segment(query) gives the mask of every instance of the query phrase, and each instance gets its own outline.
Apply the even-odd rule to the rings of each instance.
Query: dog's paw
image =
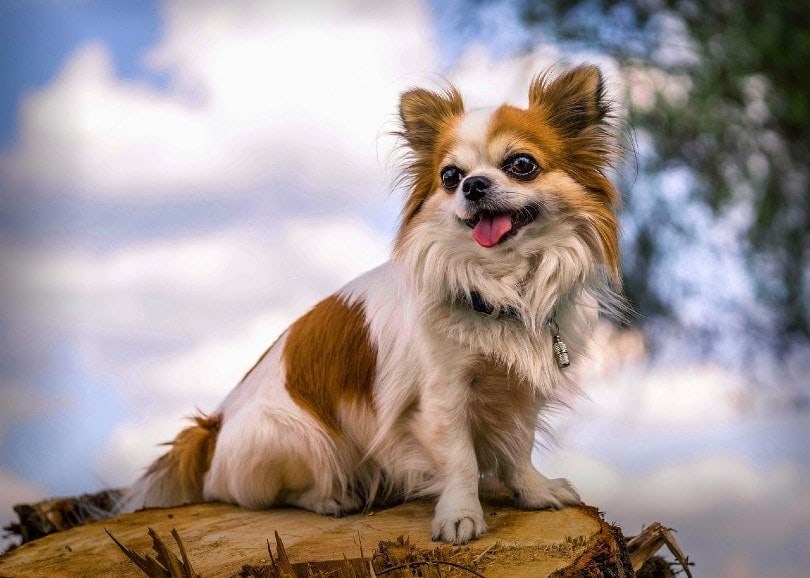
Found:
[[[559,509],[568,506],[581,504],[580,497],[568,480],[562,478],[556,479],[536,478],[533,482],[513,491],[516,504],[518,508],[528,510]]]
[[[431,528],[433,541],[442,541],[455,544],[464,544],[479,537],[487,531],[486,525],[483,519],[483,515],[465,512],[451,512],[447,517],[434,517]]]
[[[484,521],[483,512],[480,505],[476,500],[475,505],[471,504],[467,507],[452,509],[441,508],[441,504],[437,505],[436,511],[431,527],[433,541],[442,541],[457,544],[463,544],[479,537],[487,531],[487,527]]]
[[[357,498],[353,496],[345,496],[339,499],[332,497],[324,498],[313,493],[304,493],[289,504],[299,507],[324,515],[339,517],[354,513],[360,510],[362,506],[362,502]]]

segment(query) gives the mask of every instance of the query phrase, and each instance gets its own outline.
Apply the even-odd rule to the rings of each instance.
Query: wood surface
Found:
[[[193,570],[204,577],[239,575],[245,566],[261,567],[269,564],[268,541],[274,545],[277,531],[292,563],[351,560],[363,557],[370,560],[378,550],[404,544],[413,551],[433,552],[488,577],[508,576],[591,575],[583,572],[601,565],[616,576],[633,576],[624,541],[618,529],[604,522],[596,509],[584,506],[554,511],[527,512],[492,504],[483,504],[489,531],[485,536],[464,546],[442,546],[431,541],[429,530],[434,505],[430,502],[411,502],[390,509],[338,518],[329,517],[291,508],[251,511],[231,505],[211,503],[161,509],[150,509],[86,524],[27,543],[0,557],[0,576],[17,577],[32,576],[144,576],[143,572],[126,557],[105,531],[109,531],[121,544],[143,555],[152,553],[153,539],[147,534],[149,527],[179,556],[179,551],[171,533],[174,528],[180,537]],[[446,565],[440,573],[444,576],[470,576],[475,574]]]

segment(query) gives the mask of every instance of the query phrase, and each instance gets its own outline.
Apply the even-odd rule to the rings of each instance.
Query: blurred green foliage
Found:
[[[704,203],[719,220],[735,215],[744,215],[737,239],[753,281],[758,302],[770,311],[767,332],[777,349],[790,339],[810,337],[810,168],[810,79],[806,67],[810,65],[810,5],[805,1],[722,0],[701,2],[690,0],[518,0],[522,22],[539,37],[611,54],[621,64],[628,80],[630,120],[635,131],[650,136],[655,153],[639,159],[639,173],[652,174],[685,167],[692,174],[691,200]],[[660,222],[639,223],[625,274],[627,293],[642,315],[668,315],[673,305],[658,295],[649,277],[665,250],[657,234]],[[652,101],[638,103],[631,97],[638,78],[652,80]],[[643,191],[652,195],[664,195],[662,191]]]

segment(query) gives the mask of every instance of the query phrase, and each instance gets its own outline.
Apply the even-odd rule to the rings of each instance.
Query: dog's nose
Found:
[[[462,188],[463,194],[467,200],[473,201],[477,201],[484,197],[492,185],[492,181],[484,176],[470,176],[463,181]]]

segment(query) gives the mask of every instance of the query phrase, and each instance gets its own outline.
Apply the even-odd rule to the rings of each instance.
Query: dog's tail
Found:
[[[193,418],[194,424],[181,431],[170,445],[170,450],[155,461],[141,478],[129,489],[125,491],[121,501],[116,508],[117,512],[130,512],[145,507],[165,507],[203,501],[203,478],[210,466],[223,416],[216,414],[211,416],[201,415]]]

